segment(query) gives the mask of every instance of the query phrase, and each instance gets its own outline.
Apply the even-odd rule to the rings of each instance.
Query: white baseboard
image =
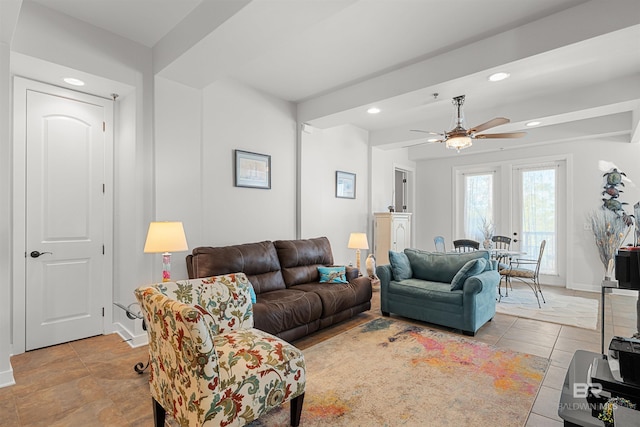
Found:
[[[139,335],[135,335],[120,323],[115,323],[114,326],[115,332],[119,335],[133,348],[143,346],[148,344],[148,336],[146,332]]]
[[[13,370],[11,367],[10,369],[2,372],[0,372],[0,388],[11,386],[16,384],[13,375]]]

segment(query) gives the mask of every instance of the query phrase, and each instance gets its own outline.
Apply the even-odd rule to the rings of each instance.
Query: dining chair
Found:
[[[434,239],[435,248],[436,252],[446,252],[444,236],[435,236]]]
[[[459,239],[453,241],[454,249],[458,252],[470,252],[475,250],[479,250],[480,244],[479,242],[474,240],[468,239]]]
[[[507,286],[511,286],[512,279],[518,280],[528,285],[533,291],[540,309],[541,307],[540,300],[538,294],[542,297],[543,303],[546,303],[540,285],[539,278],[540,266],[546,244],[546,240],[543,240],[540,245],[538,260],[532,259],[526,259],[516,258],[512,259],[508,268],[502,269],[499,271],[501,275],[505,277],[506,282],[505,287],[505,291],[508,293]],[[533,269],[524,267],[525,265],[535,266]],[[499,301],[502,295],[499,293]]]
[[[509,255],[508,254],[500,253],[501,250],[510,250],[510,246],[512,239],[506,236],[495,235],[490,239],[493,243],[493,247],[496,251],[492,253],[494,259],[498,260],[498,270],[501,270],[510,266],[504,261],[508,261]]]

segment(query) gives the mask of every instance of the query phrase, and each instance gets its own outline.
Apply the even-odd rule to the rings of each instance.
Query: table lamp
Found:
[[[359,271],[359,275],[362,275],[361,270],[361,262],[360,249],[369,249],[368,241],[367,238],[366,233],[351,233],[348,243],[348,248],[352,249],[356,249],[357,267]]]
[[[163,253],[163,282],[167,282],[171,280],[171,275],[170,270],[171,252],[186,251],[188,247],[184,231],[182,222],[151,222],[148,231],[143,253]]]

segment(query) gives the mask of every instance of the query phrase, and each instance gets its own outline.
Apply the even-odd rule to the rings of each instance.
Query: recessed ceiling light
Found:
[[[509,77],[510,75],[509,73],[503,72],[497,72],[499,73],[495,73],[489,76],[489,81],[495,82],[503,80]]]
[[[376,107],[372,107],[367,110],[367,112],[370,114],[377,114],[381,112],[382,111],[378,108]]]
[[[76,86],[84,86],[85,84],[83,81],[75,78],[64,78],[63,80],[67,83]]]
[[[541,122],[539,121],[533,121],[526,123],[525,126],[530,127],[536,126],[541,124]]]

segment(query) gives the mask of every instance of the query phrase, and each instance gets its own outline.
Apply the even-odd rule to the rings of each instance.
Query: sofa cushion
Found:
[[[450,289],[453,291],[456,290],[463,289],[464,282],[466,281],[468,277],[476,275],[484,271],[488,261],[482,258],[478,258],[469,261],[458,271],[452,280]]]
[[[255,328],[277,335],[281,332],[290,330],[302,325],[306,325],[320,318],[322,314],[322,304],[319,296],[313,293],[290,289],[285,289],[281,290],[276,290],[258,295],[257,303],[253,305],[253,309]]]
[[[221,247],[198,247],[193,250],[191,256],[187,257],[187,262],[191,264],[190,273],[191,278],[199,278],[242,272],[246,274],[254,289],[257,294],[273,290],[286,288],[280,269],[280,265],[274,245],[269,241]]]
[[[320,283],[348,283],[346,276],[346,270],[344,266],[334,266],[332,267],[317,267],[318,271],[320,275]]]
[[[313,282],[319,282],[319,273],[317,267],[331,265],[333,264],[333,258],[331,248],[329,241],[325,236],[319,238],[300,240],[279,240],[274,242],[282,273],[282,276],[287,287]]]
[[[473,259],[482,258],[489,261],[489,252],[485,251],[476,251],[464,253],[434,253],[410,248],[403,250],[408,257],[413,273],[413,278],[450,284],[457,273],[467,262]]]
[[[400,281],[393,280],[389,283],[388,292],[390,294],[404,296],[416,301],[423,301],[425,305],[434,302],[447,304],[453,306],[463,306],[463,293],[461,290],[453,291],[450,290],[450,283],[437,282],[418,279],[409,279]]]
[[[413,274],[411,266],[408,258],[406,254],[402,252],[389,251],[389,259],[394,279],[395,280],[401,280],[410,279]]]
[[[371,300],[371,289],[370,282],[366,281],[357,280],[344,284],[333,284],[329,286],[318,282],[299,285],[289,289],[300,290],[317,295],[322,302],[322,318],[326,318],[350,308],[358,306]]]

